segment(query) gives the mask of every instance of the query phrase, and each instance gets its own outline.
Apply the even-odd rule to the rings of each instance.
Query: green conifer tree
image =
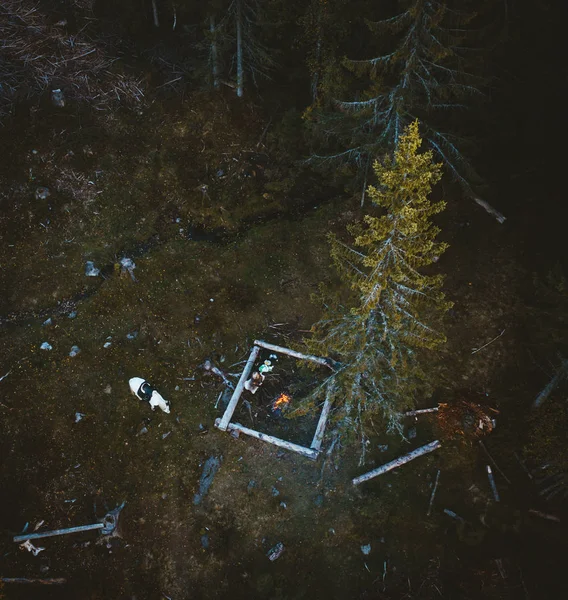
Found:
[[[313,129],[319,133],[319,137],[328,141],[328,149],[313,155],[312,160],[335,163],[339,161],[355,163],[365,182],[373,157],[396,148],[400,134],[408,124],[419,118],[425,140],[446,168],[470,194],[470,184],[478,179],[462,152],[449,114],[469,108],[473,96],[481,96],[481,79],[470,72],[466,60],[469,32],[467,27],[475,14],[456,11],[448,7],[449,0],[399,0],[404,10],[397,15],[374,22],[366,21],[371,37],[368,45],[377,44],[383,50],[371,58],[345,59],[342,65],[355,76],[352,85],[356,97],[350,100],[343,100],[337,97],[333,101],[334,111],[322,110],[311,115]],[[331,151],[333,140],[338,151]]]
[[[324,356],[331,356],[339,360],[337,371],[321,386],[327,397],[333,400],[340,419],[350,430],[357,430],[364,441],[366,416],[379,413],[384,417],[387,429],[400,431],[399,419],[401,411],[413,405],[416,392],[424,388],[426,380],[422,368],[421,351],[435,349],[446,339],[436,326],[450,305],[442,292],[443,276],[426,274],[423,269],[434,263],[447,248],[447,244],[435,240],[440,230],[432,222],[431,217],[445,208],[445,202],[430,202],[429,197],[432,187],[441,179],[441,166],[433,162],[432,151],[418,153],[421,141],[416,120],[408,126],[402,134],[393,158],[373,164],[378,186],[369,186],[368,192],[373,204],[382,210],[380,216],[366,215],[362,223],[348,227],[354,238],[352,247],[331,236],[331,254],[341,276],[350,289],[348,300],[351,309],[339,302],[327,302],[324,318],[313,327],[313,336],[308,343],[311,352]]]

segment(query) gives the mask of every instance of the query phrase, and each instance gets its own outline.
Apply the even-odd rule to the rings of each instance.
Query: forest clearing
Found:
[[[472,62],[455,61],[431,41],[420,47],[421,65],[410,70],[407,54],[418,15],[437,32],[464,2],[390,2],[379,8],[368,2],[145,2],[7,2],[1,7],[0,112],[3,160],[0,164],[0,484],[0,599],[380,598],[554,598],[564,589],[568,485],[566,329],[568,310],[561,159],[552,147],[562,132],[560,83],[553,83],[553,42],[542,42],[536,56],[520,42],[534,20],[553,29],[562,21],[552,8],[508,1],[464,20],[478,38],[480,53]],[[452,94],[458,82],[490,98],[447,117],[449,105],[470,102]],[[433,70],[421,84],[427,62]]]

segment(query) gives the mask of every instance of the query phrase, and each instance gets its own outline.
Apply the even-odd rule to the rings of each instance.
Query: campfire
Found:
[[[291,399],[289,395],[285,393],[281,393],[278,397],[273,403],[272,406],[272,410],[275,412],[283,409],[290,403]]]

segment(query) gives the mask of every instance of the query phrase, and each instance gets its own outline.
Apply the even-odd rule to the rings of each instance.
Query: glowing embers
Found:
[[[272,411],[276,413],[276,412],[280,413],[288,406],[291,401],[291,396],[285,393],[281,393],[274,401],[272,404]]]

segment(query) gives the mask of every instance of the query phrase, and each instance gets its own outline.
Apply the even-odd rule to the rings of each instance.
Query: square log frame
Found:
[[[244,385],[250,374],[261,348],[277,353],[284,354],[302,360],[308,360],[331,368],[331,361],[324,358],[302,354],[293,350],[275,345],[259,340],[255,340],[249,357],[227,407],[221,419],[216,419],[215,425],[222,431],[236,431],[285,449],[295,452],[315,461],[320,453],[326,425],[331,407],[331,400],[325,400],[312,442],[309,448],[268,435],[248,428],[238,423],[231,423],[231,419],[244,389]]]

